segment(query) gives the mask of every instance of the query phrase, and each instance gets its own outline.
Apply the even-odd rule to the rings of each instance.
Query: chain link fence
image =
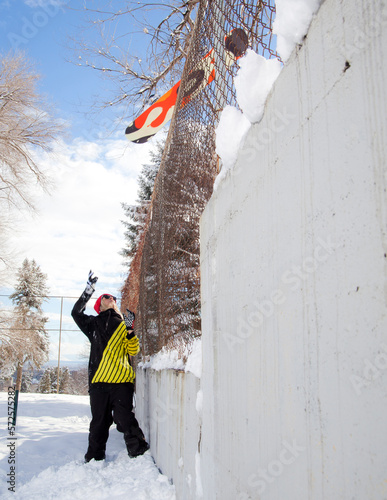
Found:
[[[136,331],[141,341],[143,358],[159,351],[162,347],[177,348],[183,353],[184,347],[201,334],[199,219],[212,193],[214,181],[219,170],[219,161],[215,152],[215,129],[222,111],[227,104],[238,107],[233,82],[238,66],[238,58],[247,46],[266,58],[277,57],[272,29],[275,12],[274,0],[254,1],[211,0],[201,1],[182,77],[178,100],[172,120],[160,168],[155,183],[152,199],[148,207],[145,228],[140,238],[137,252],[132,262],[128,277],[122,289],[122,309],[128,308],[136,312]],[[194,93],[196,77],[201,71],[211,83]]]

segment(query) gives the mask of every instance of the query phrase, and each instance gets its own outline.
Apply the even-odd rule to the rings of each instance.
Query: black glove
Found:
[[[84,293],[89,296],[90,296],[94,293],[95,289],[95,285],[98,280],[98,277],[94,276],[93,275],[93,271],[90,270],[88,277],[87,284]]]
[[[133,330],[134,328],[135,317],[135,313],[133,312],[128,309],[126,309],[126,314],[127,315],[123,314],[124,321],[126,326],[128,330]]]

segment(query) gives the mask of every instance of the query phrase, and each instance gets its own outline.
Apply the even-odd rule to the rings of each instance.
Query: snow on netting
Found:
[[[274,49],[272,27],[275,15],[274,0],[262,1],[244,1],[220,0],[200,3],[183,74],[178,100],[172,120],[159,172],[155,182],[153,196],[148,208],[145,229],[141,236],[137,253],[133,259],[128,277],[122,291],[122,306],[136,311],[136,331],[142,342],[142,356],[149,356],[157,352],[163,347],[184,349],[185,345],[201,335],[200,300],[200,267],[199,220],[203,210],[212,193],[215,178],[219,170],[219,163],[215,150],[215,129],[222,110],[227,105],[237,106],[233,80],[238,68],[238,59],[231,64],[229,55],[225,50],[225,42],[238,58],[246,45],[265,58],[279,58]],[[190,99],[186,97],[192,87],[193,76],[203,67],[203,59],[209,54],[215,64],[209,68],[215,75],[213,81]]]

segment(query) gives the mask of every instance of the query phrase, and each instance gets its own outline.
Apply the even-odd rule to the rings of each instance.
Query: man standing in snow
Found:
[[[115,297],[109,294],[103,294],[97,300],[94,307],[99,316],[87,315],[84,312],[87,303],[94,292],[97,279],[90,270],[86,288],[75,304],[71,314],[78,327],[90,339],[91,347],[88,372],[89,376],[89,390],[92,418],[89,431],[89,445],[85,457],[85,461],[105,459],[106,444],[113,419],[123,433],[129,456],[134,457],[144,454],[149,447],[133,413],[132,401],[133,397],[135,373],[129,361],[129,355],[134,356],[139,352],[139,341],[133,330],[132,321],[128,316],[122,315],[117,306]]]

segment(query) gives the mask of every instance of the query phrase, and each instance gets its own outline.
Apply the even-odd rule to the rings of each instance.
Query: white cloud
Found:
[[[88,352],[86,341],[88,340],[84,336],[83,342],[75,345],[71,342],[61,342],[60,357],[60,365],[63,367],[66,361],[76,361],[80,362],[83,361],[86,365],[88,360],[80,355]],[[50,346],[49,357],[50,361],[58,360],[58,343],[52,342],[51,341]]]
[[[55,188],[50,195],[39,193],[37,205],[40,214],[33,216],[25,214],[23,221],[12,239],[13,245],[20,254],[22,261],[25,257],[35,259],[47,276],[52,295],[78,296],[82,291],[86,281],[89,269],[93,269],[99,278],[97,293],[107,291],[117,294],[123,282],[122,258],[118,253],[124,245],[123,233],[124,229],[121,221],[124,217],[121,202],[134,203],[137,197],[137,178],[143,164],[149,160],[150,143],[142,145],[132,144],[124,140],[111,140],[95,142],[78,139],[69,144],[62,142],[52,153],[41,158],[40,163],[49,173],[55,184]]]

